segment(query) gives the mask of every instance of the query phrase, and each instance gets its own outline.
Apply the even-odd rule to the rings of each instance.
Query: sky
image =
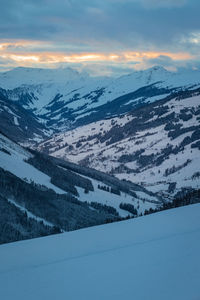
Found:
[[[70,66],[80,71],[84,70],[95,76],[103,75],[114,76],[129,73],[134,70],[146,69],[155,65],[159,65],[173,71],[179,68],[200,68],[200,0],[55,0],[0,0],[0,71],[6,71],[18,66],[48,68],[66,67]]]

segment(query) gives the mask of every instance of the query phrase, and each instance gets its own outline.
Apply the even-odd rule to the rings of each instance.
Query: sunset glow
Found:
[[[172,52],[151,52],[153,51],[146,52],[134,51],[130,51],[111,53],[100,53],[90,52],[74,53],[52,52],[48,52],[44,51],[38,52],[30,51],[33,46],[33,44],[28,41],[19,41],[21,42],[1,43],[0,46],[0,58],[9,60],[18,63],[25,66],[36,63],[39,64],[51,64],[49,65],[60,63],[72,63],[95,62],[111,62],[120,63],[137,62],[135,63],[141,62],[145,59],[146,60],[151,59],[155,59],[161,56],[167,57],[173,60],[186,60],[194,58],[191,54],[184,52],[170,53]],[[38,47],[44,47],[44,45],[41,41],[34,44]]]

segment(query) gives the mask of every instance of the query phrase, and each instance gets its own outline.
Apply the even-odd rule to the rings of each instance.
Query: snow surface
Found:
[[[200,204],[196,204],[166,211],[126,221],[99,226],[47,237],[1,245],[0,250],[0,297],[4,300],[45,300],[65,299],[76,300],[80,299],[87,300],[126,300],[130,299],[145,300],[198,300],[200,295],[200,261],[199,257],[200,249]]]

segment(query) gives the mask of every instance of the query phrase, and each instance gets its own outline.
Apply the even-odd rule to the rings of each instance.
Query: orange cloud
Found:
[[[7,60],[9,69],[16,66],[20,66],[55,67],[60,63],[101,63],[106,62],[115,63],[120,65],[120,63],[129,63],[133,62],[137,63],[134,67],[142,66],[142,63],[151,59],[159,58],[159,56],[165,56],[169,57],[173,60],[188,60],[194,58],[188,53],[183,52],[175,53],[170,52],[150,51],[145,52],[135,51],[129,51],[110,53],[98,52],[91,52],[73,53],[57,52],[53,50],[50,52],[43,50],[48,49],[53,49],[57,50],[55,45],[49,44],[42,41],[34,41],[23,40],[19,41],[14,41],[8,42],[6,41],[0,42],[0,58]],[[37,52],[33,50],[38,48]]]
[[[94,53],[90,53],[72,54],[66,55],[62,53],[28,53],[19,54],[15,53],[1,53],[0,51],[0,57],[6,58],[18,62],[33,61],[41,63],[52,63],[67,62],[71,63],[88,62],[109,61],[115,61],[122,57],[116,54],[108,54]]]
[[[139,62],[144,59],[151,59],[156,58],[160,56],[167,56],[174,60],[187,60],[193,58],[189,53],[179,52],[179,53],[152,51],[145,52],[133,51],[129,51],[113,53],[97,53],[93,52],[81,53],[73,53],[51,52],[44,52],[45,49],[52,49],[52,47],[56,49],[56,45],[49,44],[42,41],[31,41],[27,40],[13,41],[12,40],[8,42],[4,41],[0,42],[0,57],[5,57],[14,61],[19,62],[29,62],[48,63],[71,62],[69,63],[90,62],[100,62],[104,61],[117,62]],[[42,50],[35,52],[34,47]]]
[[[56,62],[69,62],[71,63],[95,61],[115,61],[124,62],[139,61],[143,59],[149,59],[156,58],[162,55],[167,56],[175,60],[187,60],[193,57],[188,53],[179,53],[157,52],[125,52],[116,54],[87,53],[75,54],[71,54],[67,55],[60,53],[50,53],[25,53],[21,54],[13,53],[0,53],[0,56],[11,59],[18,62],[22,61],[31,61],[55,63]]]
[[[107,54],[91,53],[85,53],[77,55],[73,54],[68,56],[63,57],[66,62],[78,62],[99,61],[114,61],[118,60],[119,56],[120,55],[114,54]]]
[[[10,55],[9,58],[17,62],[29,61],[32,62],[39,62],[39,60],[40,60],[38,56],[32,55]]]

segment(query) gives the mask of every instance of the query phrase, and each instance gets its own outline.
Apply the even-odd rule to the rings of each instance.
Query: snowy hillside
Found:
[[[144,214],[145,210],[159,208],[162,204],[162,199],[149,192],[142,187],[133,184],[129,185],[117,179],[108,176],[101,172],[91,171],[92,173],[96,172],[96,179],[90,174],[90,170],[74,166],[75,170],[68,168],[62,160],[55,161],[49,157],[35,152],[31,152],[23,148],[0,133],[0,216],[1,214],[0,229],[4,231],[0,238],[0,243],[23,239],[86,227],[94,225],[117,221],[124,217],[133,216]]]
[[[195,93],[187,91],[179,93],[175,96],[148,105],[123,116],[100,121],[63,133],[56,135],[52,138],[40,144],[39,149],[42,151],[46,151],[53,156],[62,158],[115,175],[119,178],[129,180],[135,183],[141,184],[151,191],[162,193],[164,197],[171,197],[183,188],[200,188],[200,175],[199,171],[200,161],[200,103],[199,88]]]
[[[52,70],[24,68],[18,68],[8,72],[0,74],[0,87],[4,88],[8,98],[18,103],[26,109],[30,109],[39,117],[41,122],[45,123],[49,127],[55,130],[64,130],[93,122],[104,118],[123,114],[128,112],[136,107],[164,98],[169,95],[178,90],[184,90],[193,89],[200,85],[200,72],[192,70],[182,70],[178,72],[170,72],[160,67],[155,67],[150,69],[142,71],[136,71],[130,74],[116,79],[100,77],[93,78],[84,73],[79,73],[72,69],[62,69]]]
[[[66,299],[75,300],[79,299],[96,300],[108,299],[113,300],[127,300],[133,298],[139,300],[149,299],[160,300],[194,300],[199,299],[200,291],[199,281],[200,275],[200,262],[199,258],[200,246],[200,221],[199,217],[200,211],[200,203],[151,215],[127,221],[89,228],[54,236],[31,240],[0,246],[0,268],[1,298],[5,300],[21,300]],[[12,288],[9,287],[12,282]]]
[[[26,162],[26,160],[33,156],[30,152],[13,142],[1,134],[0,135],[0,167],[5,170],[10,172],[16,176],[24,180],[29,182],[33,181],[37,184],[43,185],[53,190],[58,193],[65,193],[62,190],[52,184],[51,184],[50,180],[51,178],[34,167]]]

